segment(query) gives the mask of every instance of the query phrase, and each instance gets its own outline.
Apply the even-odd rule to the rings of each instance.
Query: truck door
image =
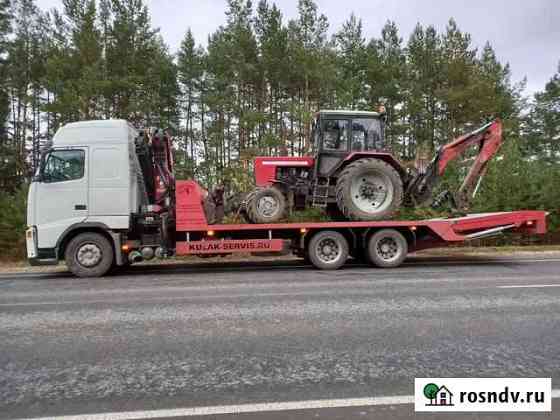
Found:
[[[84,221],[88,216],[88,167],[87,163],[88,147],[71,147],[51,150],[45,158],[43,166],[38,181],[34,187],[35,195],[35,221],[37,228],[38,248],[54,248],[61,234],[71,225]]]

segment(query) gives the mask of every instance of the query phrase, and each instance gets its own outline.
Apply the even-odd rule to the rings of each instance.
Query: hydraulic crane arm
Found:
[[[502,123],[498,118],[474,131],[462,136],[439,148],[438,152],[424,173],[416,175],[409,184],[407,190],[408,202],[414,205],[423,204],[432,199],[432,191],[450,163],[464,154],[467,149],[474,146],[478,146],[478,153],[462,184],[457,192],[444,191],[431,203],[435,207],[439,206],[445,199],[449,199],[453,208],[460,211],[466,211],[475,195],[481,180],[487,169],[487,165],[497,152],[502,144]]]
[[[140,164],[149,204],[156,204],[168,208],[172,207],[171,201],[165,199],[172,198],[175,181],[174,174],[171,137],[166,131],[159,129],[143,131],[136,140],[136,151]]]

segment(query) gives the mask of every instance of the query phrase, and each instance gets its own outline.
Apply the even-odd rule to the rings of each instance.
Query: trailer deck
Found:
[[[474,214],[453,218],[440,218],[421,220],[395,220],[364,222],[309,222],[262,224],[208,224],[203,209],[203,190],[194,181],[178,181],[176,194],[177,202],[176,227],[176,255],[222,255],[234,253],[263,253],[289,251],[304,257],[308,255],[310,247],[309,243],[314,236],[328,232],[334,237],[342,236],[346,242],[347,252],[355,256],[361,252],[370,249],[371,238],[377,233],[384,232],[403,237],[406,241],[405,253],[429,248],[442,247],[455,243],[496,235],[506,232],[516,232],[530,234],[546,234],[546,211],[520,211]],[[396,236],[389,248],[399,242]],[[327,240],[325,247],[329,247],[331,243]]]

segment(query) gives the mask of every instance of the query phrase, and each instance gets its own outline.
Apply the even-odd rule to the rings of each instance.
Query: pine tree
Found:
[[[246,153],[253,147],[253,132],[257,125],[259,117],[254,98],[259,84],[257,40],[253,30],[251,19],[252,11],[251,2],[247,0],[229,0],[227,13],[228,23],[226,27],[226,36],[231,44],[230,63],[234,79],[235,102],[233,106],[233,119],[237,121],[237,150],[239,159],[247,162],[251,160],[252,156]],[[228,131],[230,122],[226,115],[220,115],[219,125]],[[225,141],[221,145],[226,148]],[[227,138],[224,132],[224,141]],[[228,135],[228,144],[231,140]]]
[[[27,160],[28,146],[28,138],[35,147],[37,139],[37,134],[35,125],[38,108],[38,94],[41,90],[40,79],[44,73],[43,64],[44,58],[42,54],[43,21],[41,13],[32,0],[17,0],[12,3],[14,35],[8,45],[8,63],[6,69],[6,80],[10,104],[9,131],[5,144],[3,165],[8,183],[14,187],[18,186],[28,178],[32,171],[33,160]]]
[[[534,97],[534,103],[529,114],[525,120],[528,151],[531,157],[535,158],[559,165],[560,163],[560,63],[557,72],[546,85],[544,91],[536,93]]]
[[[442,67],[444,58],[442,53],[440,40],[434,27],[430,26],[425,29],[419,23],[411,34],[407,47],[408,56],[406,92],[405,109],[408,121],[411,149],[415,147],[420,150],[422,159],[432,155],[436,148],[437,128],[438,122],[441,118],[441,102],[438,95],[443,83],[442,76]],[[409,158],[416,154],[415,150],[410,150]]]
[[[312,0],[298,0],[298,18],[288,23],[290,60],[292,69],[290,82],[291,100],[290,104],[292,141],[294,143],[294,122],[297,129],[297,149],[293,151],[301,154],[310,140],[310,124],[313,113],[324,103],[329,91],[334,90],[334,81],[328,77],[334,74],[334,65],[330,52],[331,46],[327,42],[328,21],[325,15],[319,14],[317,4]]]
[[[338,75],[339,83],[337,87],[337,105],[341,107],[352,109],[359,109],[366,106],[366,93],[363,88],[366,82],[367,58],[365,40],[362,33],[362,21],[353,14],[351,14],[350,18],[343,24],[342,28],[335,36],[339,58],[339,64]]]
[[[68,44],[54,45],[49,64],[49,74],[53,76],[50,81],[51,85],[60,85],[64,87],[58,91],[53,101],[50,105],[50,109],[60,113],[59,123],[80,119],[84,120],[100,118],[103,114],[102,103],[102,56],[101,33],[96,22],[97,14],[95,0],[64,0],[64,24],[59,28],[61,36],[68,36]]]
[[[156,44],[156,49],[148,69],[144,94],[139,97],[139,107],[146,110],[146,124],[149,126],[177,129],[179,125],[179,100],[180,92],[177,71],[177,67],[172,56],[162,38],[158,37]]]
[[[9,101],[7,79],[8,40],[8,36],[11,31],[11,21],[10,0],[1,0],[0,3],[0,141],[4,141],[7,135],[6,126],[9,110]]]
[[[10,4],[9,0],[2,0],[0,3],[0,155],[7,156],[10,151],[10,146],[8,138],[8,130],[7,123],[10,108],[9,103],[9,87],[7,82],[8,68],[7,56],[8,44],[8,36],[11,31],[11,23]],[[0,162],[0,191],[4,192],[11,189],[13,180],[10,180],[6,175],[11,172],[9,164],[4,157]]]
[[[184,140],[183,138],[184,158],[183,165],[188,174],[194,175],[194,167],[196,163],[195,149],[197,148],[194,127],[195,117],[198,106],[200,84],[203,73],[203,52],[200,48],[196,48],[194,37],[190,29],[188,29],[183,40],[177,57],[178,67],[178,80],[180,84],[182,92],[182,110],[185,122],[185,127],[183,131]]]
[[[457,136],[461,133],[468,122],[478,122],[480,115],[480,107],[478,103],[479,93],[475,79],[476,61],[476,50],[472,48],[470,34],[461,32],[454,20],[450,19],[442,39],[442,51],[445,58],[442,67],[443,82],[440,91],[444,116],[443,127],[443,139],[449,140]]]
[[[113,0],[110,5],[111,24],[109,28],[108,40],[105,49],[107,71],[110,76],[106,93],[111,104],[111,114],[115,117],[128,119],[140,125],[146,124],[147,120],[146,115],[152,111],[142,107],[143,98],[150,83],[149,79],[150,67],[157,64],[156,59],[160,56],[158,49],[157,31],[151,27],[149,11],[143,0]]]
[[[399,35],[395,22],[388,21],[384,26],[379,40],[371,40],[368,47],[368,52],[371,56],[368,71],[368,83],[370,87],[369,102],[370,109],[377,109],[378,103],[384,103],[387,113],[387,120],[386,137],[389,144],[399,153],[399,147],[404,131],[402,117],[399,107],[404,98],[403,88],[405,83],[406,59],[402,45],[402,39]]]
[[[503,65],[498,60],[494,50],[488,41],[484,46],[479,61],[480,78],[482,79],[482,88],[478,93],[484,102],[481,106],[482,118],[486,120],[497,117],[504,119],[512,117],[516,117],[519,111],[518,105],[520,101],[520,95],[517,87],[511,85],[511,73],[509,64]]]
[[[259,45],[261,60],[261,85],[259,89],[261,97],[259,101],[263,115],[266,114],[265,125],[260,137],[261,150],[265,153],[273,153],[280,147],[280,153],[287,153],[288,148],[286,132],[282,116],[287,110],[283,97],[283,92],[286,88],[289,81],[287,76],[290,70],[288,59],[289,55],[288,48],[288,30],[283,26],[281,12],[275,5],[269,6],[266,0],[261,0],[258,5],[255,21],[255,31]]]

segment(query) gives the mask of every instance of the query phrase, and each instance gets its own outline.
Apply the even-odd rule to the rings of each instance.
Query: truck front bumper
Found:
[[[37,230],[36,226],[30,226],[26,231],[26,244],[28,261],[31,266],[58,265],[58,259],[55,257],[53,257],[54,253],[52,252],[42,252],[38,249]]]

